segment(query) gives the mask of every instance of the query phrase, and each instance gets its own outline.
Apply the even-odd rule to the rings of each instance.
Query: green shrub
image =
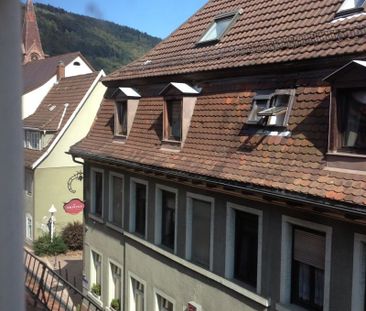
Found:
[[[101,296],[101,285],[97,283],[94,283],[91,288],[91,292],[98,296]]]
[[[112,299],[110,306],[115,310],[118,311],[120,311],[120,300],[118,299]]]
[[[62,238],[62,237],[58,236],[54,236],[53,241],[52,243],[51,241],[51,237],[47,234],[38,238],[33,244],[34,251],[37,256],[54,255],[56,255],[67,252],[67,247]]]
[[[82,250],[83,248],[83,225],[79,222],[73,222],[75,223],[70,223],[66,225],[62,232],[62,237],[66,244],[70,250]]]

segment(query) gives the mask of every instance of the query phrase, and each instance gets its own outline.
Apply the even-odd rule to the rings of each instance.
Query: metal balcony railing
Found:
[[[40,303],[48,310],[55,311],[101,311],[104,309],[92,301],[74,286],[49,267],[42,261],[28,251],[24,250],[25,282],[26,289],[34,298],[35,304]]]

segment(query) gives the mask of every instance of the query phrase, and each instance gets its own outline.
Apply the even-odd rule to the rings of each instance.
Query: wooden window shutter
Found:
[[[294,259],[298,261],[320,269],[324,270],[325,260],[325,237],[324,235],[298,229],[294,229]]]

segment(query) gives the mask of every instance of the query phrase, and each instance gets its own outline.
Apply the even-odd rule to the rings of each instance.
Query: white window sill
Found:
[[[104,220],[99,216],[89,213],[88,216],[90,219],[102,224],[104,223]]]
[[[92,299],[92,301],[98,305],[99,306],[103,308],[103,303],[100,298],[101,297],[96,295],[90,291],[88,291],[87,296]]]
[[[299,306],[291,304],[284,304],[276,303],[275,308],[275,310],[280,311],[307,311],[307,309],[305,309]]]
[[[148,248],[170,259],[183,266],[204,276],[216,282],[221,284],[226,287],[265,307],[270,307],[270,298],[265,298],[254,292],[242,287],[235,283],[227,279],[217,275],[186,260],[177,256],[172,253],[165,250],[140,238],[135,235],[128,232],[124,232],[125,236],[133,240],[138,242]]]
[[[123,234],[124,232],[124,230],[120,227],[110,222],[106,222],[106,226],[118,232]]]

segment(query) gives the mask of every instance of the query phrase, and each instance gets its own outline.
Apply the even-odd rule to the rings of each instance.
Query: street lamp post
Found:
[[[51,244],[53,241],[55,230],[55,225],[56,219],[54,215],[57,211],[57,210],[52,203],[51,209],[50,207],[49,212],[51,215],[49,221],[49,228],[51,240]]]

